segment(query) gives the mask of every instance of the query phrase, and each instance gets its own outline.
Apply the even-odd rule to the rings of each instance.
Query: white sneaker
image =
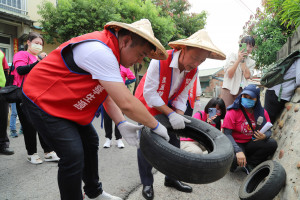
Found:
[[[105,148],[110,148],[111,146],[111,140],[108,138],[106,138],[106,140],[103,146]]]
[[[95,200],[123,200],[119,197],[113,196],[109,194],[104,191],[103,191],[101,195],[100,195],[96,198],[93,199]],[[86,199],[88,200],[91,198],[88,198],[85,194],[84,197],[85,195],[84,200]]]
[[[59,161],[60,159],[54,151],[53,151],[49,153],[45,153],[44,157],[45,161],[49,162],[52,161]]]
[[[117,142],[117,147],[120,148],[124,148],[125,147],[123,141],[122,143],[122,139],[118,139]]]
[[[34,155],[28,155],[27,158],[28,161],[33,164],[41,164],[43,162],[37,153],[32,154]]]

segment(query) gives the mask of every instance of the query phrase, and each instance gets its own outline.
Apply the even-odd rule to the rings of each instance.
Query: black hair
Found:
[[[154,45],[144,38],[128,30],[123,28],[124,29],[121,29],[118,33],[119,37],[126,36],[126,35],[130,35],[132,40],[132,43],[130,47],[134,47],[139,45],[140,46],[144,46],[142,45],[148,44],[150,46],[151,50],[156,50],[156,46]]]
[[[221,113],[220,118],[223,119],[224,119],[226,112],[226,107],[224,102],[222,98],[216,97],[213,98],[209,101],[205,107],[204,111],[206,112],[204,113],[208,113],[208,109],[211,108],[215,108],[216,106],[217,105],[218,105],[221,111]]]
[[[244,36],[241,41],[240,43],[244,43],[252,45],[254,48],[255,44],[255,39],[251,36]]]
[[[44,47],[44,40],[43,36],[36,32],[30,32],[27,36],[27,41],[28,39],[31,43],[34,39],[39,38],[41,38],[43,43],[42,47],[43,45]],[[28,49],[28,45],[26,44],[25,43],[24,50],[26,51]]]

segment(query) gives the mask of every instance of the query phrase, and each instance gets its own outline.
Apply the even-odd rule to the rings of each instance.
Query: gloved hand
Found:
[[[129,145],[139,147],[139,140],[138,136],[137,131],[143,128],[145,126],[143,125],[137,125],[130,123],[125,120],[126,121],[121,121],[117,126],[122,136],[126,141]]]
[[[162,137],[166,140],[169,141],[170,139],[169,135],[168,134],[167,130],[162,124],[158,122],[158,125],[153,129],[151,130]]]
[[[182,116],[183,115],[178,114],[174,111],[168,115],[168,117],[173,129],[184,129],[185,127],[185,122],[190,123],[191,121]]]
[[[196,101],[194,105],[194,111],[196,112],[201,110],[201,105],[200,100],[196,100]]]

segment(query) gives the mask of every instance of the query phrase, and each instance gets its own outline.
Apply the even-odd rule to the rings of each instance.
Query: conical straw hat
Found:
[[[169,46],[175,49],[181,49],[185,46],[197,47],[198,48],[206,50],[211,52],[208,58],[221,60],[225,60],[226,59],[226,55],[213,44],[211,40],[206,31],[202,30],[200,30],[198,31],[189,37],[185,39],[182,39],[175,41],[169,43]]]
[[[159,41],[154,35],[150,21],[147,19],[142,19],[140,20],[135,22],[131,24],[129,24],[118,22],[112,21],[107,23],[104,27],[105,28],[112,28],[118,31],[122,28],[124,28],[136,34],[137,34],[147,40],[151,43],[156,47],[156,51],[152,51],[148,57],[154,59],[163,60],[167,59],[168,55],[165,49]]]

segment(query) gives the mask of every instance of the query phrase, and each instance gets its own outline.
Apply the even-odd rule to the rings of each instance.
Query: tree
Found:
[[[242,38],[245,35],[250,35],[254,37],[256,43],[256,47],[252,53],[258,69],[268,68],[266,67],[276,61],[277,57],[277,53],[285,43],[287,39],[290,35],[290,31],[281,25],[280,21],[276,15],[272,15],[268,13],[262,11],[258,8],[256,12],[255,16],[251,15],[249,20],[243,28],[244,32],[240,37]]]
[[[194,13],[190,13],[188,12],[191,6],[189,2],[186,0],[152,0],[155,5],[157,5],[157,7],[161,7],[162,9],[161,15],[166,16],[171,16],[172,19],[175,24],[176,31],[171,40],[172,41],[188,37],[197,31],[204,28],[206,24],[207,15],[208,14],[204,11],[198,14]]]

